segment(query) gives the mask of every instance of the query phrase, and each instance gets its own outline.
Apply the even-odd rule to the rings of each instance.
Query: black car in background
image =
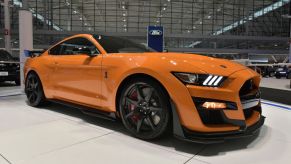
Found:
[[[282,78],[283,77],[288,78],[286,79],[291,79],[291,68],[284,67],[280,67],[276,69],[275,73],[275,77],[278,79]]]
[[[11,54],[4,50],[0,50],[0,82],[9,81],[13,81],[17,84],[15,85],[20,85],[20,63],[13,58]]]

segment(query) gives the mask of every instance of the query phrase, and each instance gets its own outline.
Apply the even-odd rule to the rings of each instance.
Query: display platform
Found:
[[[56,104],[50,104],[49,106],[41,108],[35,108],[28,106],[24,95],[12,96],[7,97],[1,96],[0,99],[0,164],[47,164],[68,163],[72,164],[87,163],[145,163],[158,164],[165,163],[169,164],[174,163],[180,164],[185,163],[214,163],[218,164],[235,163],[260,163],[264,164],[283,163],[289,163],[291,151],[291,106],[284,105],[268,101],[263,101],[263,112],[266,117],[266,121],[259,135],[254,137],[228,141],[220,144],[206,145],[186,142],[178,140],[171,136],[155,141],[143,141],[130,136],[120,122],[114,122],[85,115],[78,110]]]
[[[277,79],[274,77],[270,77],[272,78],[262,78],[261,84],[260,85],[261,97],[264,99],[268,100],[285,104],[290,105],[291,105],[291,100],[290,95],[291,91],[290,84],[290,79],[283,78],[281,79]]]

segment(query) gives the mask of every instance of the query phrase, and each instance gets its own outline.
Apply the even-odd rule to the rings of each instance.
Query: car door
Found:
[[[102,56],[96,47],[91,41],[86,38],[81,37],[77,37],[65,41],[59,44],[57,49],[59,53],[56,55],[54,55],[54,61],[55,69],[52,77],[54,89],[54,97],[60,99],[94,107],[100,107],[101,88],[100,84],[101,76],[101,68]]]

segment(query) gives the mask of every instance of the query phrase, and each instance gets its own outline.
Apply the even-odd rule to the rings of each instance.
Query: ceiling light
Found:
[[[163,7],[164,12],[166,9],[166,7]]]
[[[126,19],[123,19],[123,22],[126,22]]]
[[[277,47],[279,45],[276,44],[273,46]]]
[[[193,29],[196,29],[196,26],[193,26]]]
[[[125,24],[122,26],[127,27],[127,25]]]
[[[217,11],[220,12],[221,10],[221,8],[218,8]]]
[[[124,16],[126,16],[126,13],[121,14]]]
[[[167,0],[169,2],[172,0]]]
[[[75,14],[78,12],[75,10],[72,12]]]
[[[201,20],[199,24],[202,24],[202,22]]]
[[[212,17],[209,15],[208,18],[209,19]]]
[[[84,18],[80,17],[80,21],[81,20]]]
[[[83,24],[86,26],[89,24],[85,23]]]

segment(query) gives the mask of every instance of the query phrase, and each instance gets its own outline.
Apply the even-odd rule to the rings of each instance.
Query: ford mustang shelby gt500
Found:
[[[109,118],[121,119],[124,125],[133,136],[143,139],[153,139],[172,132],[178,137],[187,140],[206,143],[219,142],[229,138],[234,138],[256,134],[264,122],[261,109],[259,86],[260,80],[260,75],[246,67],[230,61],[192,54],[172,53],[162,53],[154,52],[150,49],[126,39],[100,35],[80,34],[65,39],[38,56],[33,56],[27,60],[24,68],[25,82],[25,91],[30,106],[38,106],[47,101],[53,101],[73,105],[86,113]]]

